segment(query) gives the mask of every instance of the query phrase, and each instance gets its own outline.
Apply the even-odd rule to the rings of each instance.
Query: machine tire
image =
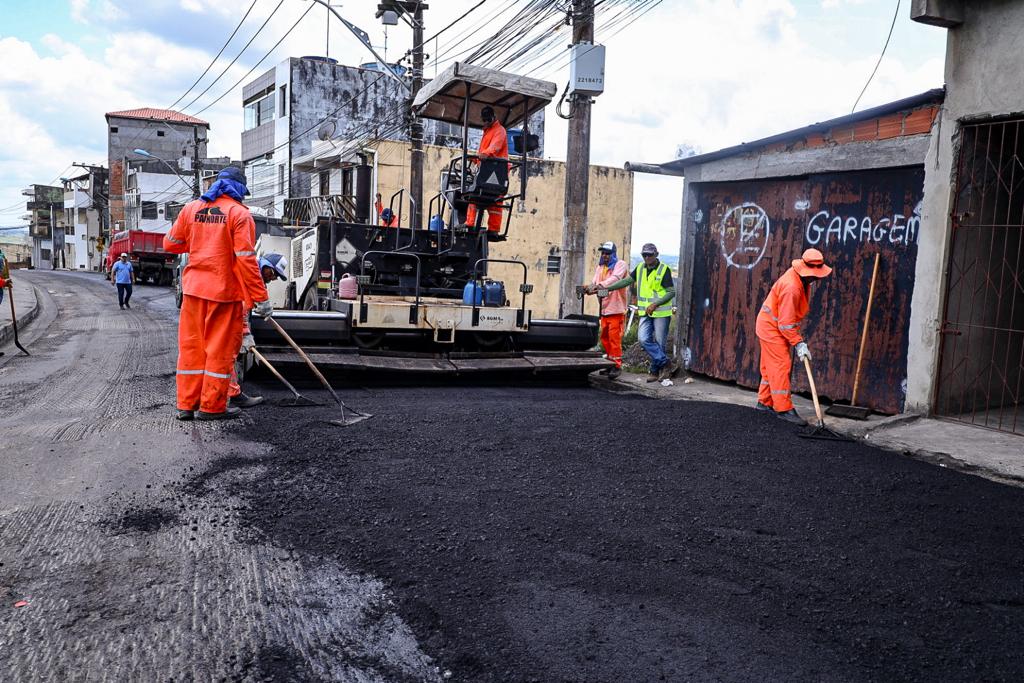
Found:
[[[378,348],[385,337],[383,332],[353,332],[352,339],[358,348],[369,350]]]
[[[506,344],[508,337],[507,335],[498,335],[486,334],[474,331],[473,336],[474,341],[481,349],[494,350]]]
[[[315,285],[308,288],[304,296],[303,295],[301,310],[308,311],[313,311],[318,310],[317,291]]]

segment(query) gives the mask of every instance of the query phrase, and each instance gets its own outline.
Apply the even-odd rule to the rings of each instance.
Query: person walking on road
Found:
[[[200,198],[185,205],[171,229],[164,237],[163,248],[171,253],[189,253],[189,261],[182,275],[183,300],[179,317],[178,356],[176,375],[178,420],[213,420],[238,417],[242,409],[227,405],[230,378],[243,337],[242,316],[243,306],[252,306],[255,313],[266,318],[272,315],[273,309],[258,266],[254,244],[255,226],[249,210],[242,202],[248,192],[246,176],[236,167],[227,167],[218,174],[217,179]]]
[[[801,325],[809,310],[810,286],[815,282],[831,274],[832,268],[825,264],[823,255],[818,249],[806,249],[800,259],[792,260],[792,265],[774,284],[756,316],[756,332],[760,345],[760,381],[757,410],[773,411],[777,417],[799,425],[808,424],[797,413],[792,404],[790,378],[792,367],[791,349],[795,349],[797,358],[811,360],[811,354],[801,332]]]
[[[641,253],[643,260],[629,276],[609,286],[608,291],[615,291],[634,285],[636,289],[639,321],[638,339],[650,358],[650,372],[646,381],[652,382],[668,378],[678,370],[678,364],[670,359],[666,352],[669,328],[672,314],[672,301],[676,295],[671,270],[668,265],[660,262],[657,247],[650,242],[642,246]]]
[[[622,339],[624,332],[626,312],[628,306],[626,289],[622,288],[600,297],[600,333],[601,343],[609,360],[614,363],[616,367],[600,372],[613,379],[621,375],[622,357]],[[609,241],[599,247],[599,261],[592,281],[585,289],[586,293],[592,295],[627,277],[627,264],[617,257],[616,243]]]
[[[259,258],[258,263],[263,283],[268,284],[276,279],[287,281],[288,262],[285,256],[275,253],[268,253]],[[249,396],[242,391],[238,378],[240,373],[238,367],[245,359],[239,358],[233,366],[228,393],[229,405],[245,409],[264,403],[263,396]],[[241,346],[237,355],[243,356],[256,346],[249,324],[249,310],[243,306],[242,316],[243,334]]]
[[[130,299],[132,295],[134,276],[134,270],[127,253],[122,253],[111,269],[111,279],[117,288],[119,307],[122,311],[126,308],[130,309]]]

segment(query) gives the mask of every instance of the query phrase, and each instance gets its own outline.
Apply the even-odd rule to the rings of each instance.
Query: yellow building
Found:
[[[507,241],[491,244],[491,258],[519,260],[527,265],[534,292],[529,296],[528,304],[536,317],[556,317],[558,313],[560,268],[564,207],[565,163],[532,158],[525,199],[516,202]],[[373,188],[382,195],[385,207],[393,194],[409,186],[410,144],[402,141],[381,141],[365,147],[334,140],[316,142],[311,153],[295,160],[294,168],[311,174],[311,191],[314,197],[349,196],[354,194],[354,165],[361,153],[373,168]],[[590,166],[589,225],[586,241],[588,257],[596,267],[598,245],[606,241],[615,241],[620,255],[628,261],[632,224],[633,177],[631,172],[612,167]],[[460,150],[427,145],[425,149],[423,213],[425,225],[429,219],[429,202],[439,192],[442,174]],[[502,280],[515,291],[522,276],[520,268],[495,263],[489,270],[490,277]],[[401,211],[401,226],[408,226],[410,210],[407,199]],[[513,171],[510,180],[512,191],[519,187],[518,171]],[[589,314],[597,311],[594,299],[587,301]],[[588,266],[588,281],[593,269]]]

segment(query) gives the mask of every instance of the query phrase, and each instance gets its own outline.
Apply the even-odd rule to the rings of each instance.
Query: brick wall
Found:
[[[852,143],[929,134],[939,110],[939,104],[930,104],[921,107],[843,126],[838,126],[823,132],[811,133],[803,137],[767,146],[757,151],[758,154],[802,150]]]
[[[110,167],[109,199],[110,215],[110,225],[113,226],[116,220],[122,222],[125,220],[124,201],[124,166],[122,161],[118,161],[110,160]]]

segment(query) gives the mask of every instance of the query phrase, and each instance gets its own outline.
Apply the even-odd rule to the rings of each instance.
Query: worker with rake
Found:
[[[760,366],[761,378],[758,397],[757,410],[774,412],[776,416],[789,422],[803,426],[807,424],[797,413],[792,403],[790,378],[792,366],[791,349],[795,349],[797,358],[811,360],[811,354],[801,332],[801,325],[809,309],[810,288],[813,283],[831,274],[832,268],[825,264],[823,254],[818,249],[807,249],[800,258],[792,261],[792,266],[773,285],[756,317],[756,333],[760,343]]]

